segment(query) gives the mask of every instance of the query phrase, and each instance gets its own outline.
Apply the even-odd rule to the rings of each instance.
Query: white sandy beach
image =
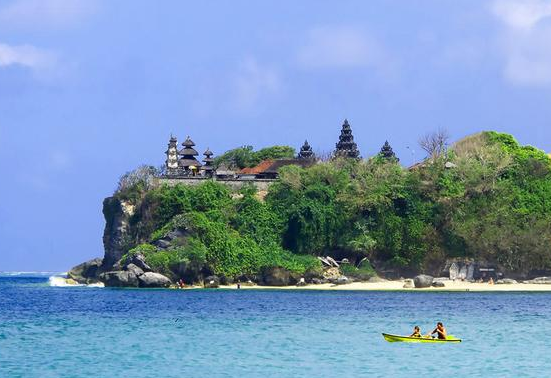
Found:
[[[256,289],[262,289],[271,290],[275,289],[282,290],[337,290],[346,291],[350,290],[367,291],[410,291],[414,292],[429,291],[434,291],[463,292],[467,291],[476,292],[518,292],[522,291],[541,292],[551,292],[551,284],[525,284],[521,283],[515,284],[495,284],[491,285],[487,283],[473,283],[461,281],[444,281],[446,287],[434,287],[418,289],[419,288],[403,288],[405,281],[398,280],[396,281],[387,281],[374,283],[364,282],[354,282],[349,284],[339,285],[329,284],[309,285],[300,287],[294,286],[241,286],[241,290]],[[229,289],[237,289],[237,285],[229,285],[225,286],[220,286],[220,288]]]

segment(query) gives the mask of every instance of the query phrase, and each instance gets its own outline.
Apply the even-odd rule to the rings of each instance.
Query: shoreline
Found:
[[[354,282],[349,284],[337,285],[328,283],[324,284],[300,286],[262,286],[258,285],[250,286],[242,286],[238,289],[236,284],[230,285],[220,285],[219,289],[252,290],[250,289],[263,290],[307,290],[330,291],[389,291],[412,292],[516,292],[551,292],[551,284],[526,284],[522,283],[512,284],[495,284],[491,285],[487,283],[475,283],[456,281],[444,281],[446,287],[410,288],[403,288],[404,281],[387,281],[378,283],[362,282]]]

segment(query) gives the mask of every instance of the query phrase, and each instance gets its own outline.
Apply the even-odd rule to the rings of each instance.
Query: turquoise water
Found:
[[[47,278],[4,278],[0,279],[0,377],[271,377],[411,377],[417,375],[487,377],[536,377],[549,376],[551,369],[549,354],[551,343],[551,293],[451,293],[343,292],[220,290],[137,290],[48,287]],[[445,322],[449,332],[464,339],[463,343],[449,345],[386,343],[380,332],[407,333],[417,323],[427,332],[439,319]]]

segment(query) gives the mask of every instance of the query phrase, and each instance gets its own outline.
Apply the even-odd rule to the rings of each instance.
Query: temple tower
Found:
[[[381,149],[380,154],[380,156],[384,158],[385,159],[390,160],[399,161],[392,149],[388,141],[385,141],[385,143]]]
[[[214,172],[214,168],[212,164],[213,164],[214,160],[212,157],[213,153],[208,147],[207,150],[202,154],[206,157],[203,160],[204,164],[201,169],[206,177],[212,177]]]
[[[334,153],[334,157],[341,157],[358,159],[360,156],[357,146],[358,145],[354,142],[354,138],[352,134],[352,131],[347,119],[345,119],[341,129],[341,133],[339,137],[339,141],[336,145],[336,149]]]
[[[197,175],[198,170],[201,166],[200,162],[195,158],[198,156],[198,152],[194,149],[195,143],[188,136],[182,144],[184,148],[179,151],[180,158],[179,163],[179,167],[183,170],[184,174],[189,175]]]
[[[168,144],[168,148],[166,152],[167,158],[165,162],[166,170],[166,174],[170,176],[174,176],[178,174],[178,159],[177,140],[172,134]]]
[[[309,144],[307,140],[306,139],[304,143],[302,146],[298,155],[298,158],[301,159],[314,159],[315,157],[312,148]]]

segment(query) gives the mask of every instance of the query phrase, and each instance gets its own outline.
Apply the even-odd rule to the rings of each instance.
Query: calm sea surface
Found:
[[[47,277],[23,278],[0,277],[0,377],[358,377],[464,376],[469,377],[542,377],[551,376],[551,293],[440,293],[350,292],[199,290],[194,291],[107,289],[79,287],[73,288],[49,287]],[[380,332],[407,333],[416,323],[427,332],[438,320],[442,320],[450,333],[462,338],[464,343],[447,345],[386,343]]]

